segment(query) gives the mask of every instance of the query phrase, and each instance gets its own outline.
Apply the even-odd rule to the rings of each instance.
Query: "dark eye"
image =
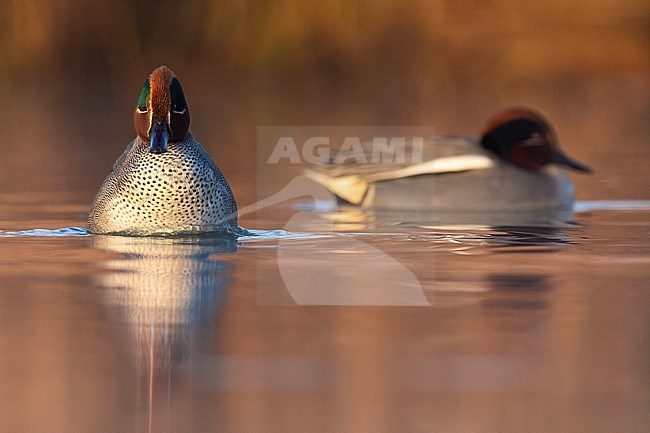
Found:
[[[149,98],[150,92],[150,86],[149,77],[145,82],[142,89],[138,102],[138,110],[142,112],[146,112],[147,110],[147,102]]]
[[[174,112],[180,113],[184,112],[187,108],[187,104],[185,98],[184,93],[179,81],[174,77],[170,85],[170,92],[172,108]]]

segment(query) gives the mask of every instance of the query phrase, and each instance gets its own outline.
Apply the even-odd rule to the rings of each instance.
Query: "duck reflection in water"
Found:
[[[361,232],[391,233],[395,236],[403,235],[412,240],[434,240],[442,236],[443,243],[451,237],[460,240],[480,240],[501,249],[514,248],[520,251],[526,248],[537,251],[541,251],[548,247],[552,252],[557,247],[572,243],[575,236],[573,232],[581,227],[574,220],[574,212],[569,209],[509,212],[409,211],[364,209],[333,202],[322,201],[315,204],[307,202],[298,203],[295,207],[301,218],[292,217],[292,230],[299,231],[352,233]]]
[[[123,331],[122,337],[134,362],[140,394],[148,394],[150,422],[156,397],[169,395],[171,371],[186,365],[193,351],[192,347],[199,343],[224,304],[231,281],[233,266],[229,263],[215,259],[210,256],[236,251],[236,238],[230,235],[198,235],[180,238],[125,237],[121,236],[94,236],[91,241],[92,247],[123,255],[103,263],[108,270],[98,276],[98,283],[105,288],[105,303],[114,318],[116,329]],[[164,388],[159,392],[153,392],[159,388]]]

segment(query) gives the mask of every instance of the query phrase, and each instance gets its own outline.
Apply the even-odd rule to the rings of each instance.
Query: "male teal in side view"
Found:
[[[567,167],[582,172],[591,172],[590,168],[568,157],[559,147],[556,136],[548,121],[535,111],[524,108],[511,108],[492,117],[487,123],[479,137],[461,136],[432,137],[423,141],[421,150],[422,160],[417,162],[391,163],[366,163],[367,157],[358,153],[370,154],[371,150],[364,148],[337,155],[337,163],[316,165],[307,175],[324,186],[343,201],[366,208],[407,211],[502,212],[571,209],[574,202],[574,186],[566,174],[555,166]]]

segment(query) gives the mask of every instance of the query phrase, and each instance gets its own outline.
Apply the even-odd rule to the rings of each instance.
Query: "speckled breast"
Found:
[[[189,133],[183,142],[169,144],[167,153],[154,154],[149,152],[147,143],[138,138],[129,145],[104,182],[93,204],[88,221],[88,230],[94,233],[124,233],[141,234],[214,231],[226,227],[237,226],[237,206],[231,190],[225,178],[216,165],[198,142]]]

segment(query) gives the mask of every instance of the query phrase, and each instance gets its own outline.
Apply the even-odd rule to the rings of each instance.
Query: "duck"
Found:
[[[153,71],[144,83],[133,116],[136,136],[117,160],[101,186],[92,204],[86,229],[93,234],[153,235],[185,232],[198,233],[227,230],[237,227],[237,204],[231,188],[223,174],[205,149],[194,139],[190,130],[190,114],[184,92],[176,75],[166,66],[160,66]]]
[[[404,211],[501,212],[554,210],[572,209],[575,198],[575,187],[561,166],[580,172],[591,173],[592,169],[568,156],[559,146],[557,137],[548,120],[535,110],[523,107],[513,107],[498,113],[488,120],[479,137],[458,135],[426,137],[405,142],[400,157],[387,162],[374,160],[373,142],[367,142],[338,153],[334,159],[311,166],[304,174],[334,194],[340,203],[373,210]]]

